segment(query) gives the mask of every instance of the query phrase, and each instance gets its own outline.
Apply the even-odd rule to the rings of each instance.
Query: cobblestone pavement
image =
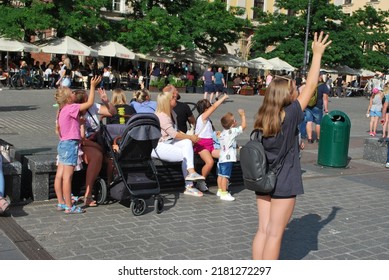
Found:
[[[211,259],[238,259],[245,260],[251,258],[251,242],[257,227],[257,215],[254,195],[239,184],[232,184],[231,191],[236,198],[234,202],[220,201],[216,196],[216,187],[211,185],[210,192],[201,198],[186,196],[181,192],[164,192],[165,206],[163,213],[155,215],[151,201],[145,214],[138,217],[133,216],[128,206],[116,202],[94,208],[88,208],[85,215],[66,215],[55,210],[55,201],[29,203],[11,207],[10,216],[2,219],[11,219],[55,259]],[[381,164],[363,160],[363,139],[367,137],[368,119],[364,116],[369,101],[361,96],[352,98],[330,99],[330,110],[338,109],[348,114],[351,120],[351,133],[349,154],[351,161],[347,168],[330,168],[317,165],[317,144],[307,144],[301,158],[305,194],[298,197],[295,210],[284,236],[281,252],[281,259],[329,259],[334,260],[355,259],[389,260],[389,209],[386,204],[389,200],[388,170]],[[55,113],[53,91],[45,90],[18,91],[4,90],[0,92],[0,138],[13,144],[21,154],[53,152],[58,140],[54,133]],[[262,100],[260,96],[232,96],[212,117],[216,128],[221,129],[218,120],[227,111],[236,112],[239,107],[247,111],[248,129],[239,140],[241,145],[245,142],[253,125],[254,116]],[[19,259],[14,254],[4,255],[7,249],[14,252],[17,242],[10,236],[3,235],[0,225],[0,259]],[[182,101],[195,102],[203,96],[199,94],[181,94]],[[151,98],[156,99],[154,92]]]

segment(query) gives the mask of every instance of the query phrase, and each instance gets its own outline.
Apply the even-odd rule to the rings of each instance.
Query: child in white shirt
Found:
[[[236,200],[227,190],[228,182],[231,175],[233,163],[236,162],[237,146],[236,140],[237,136],[241,134],[246,127],[246,122],[245,111],[242,109],[238,109],[238,112],[241,117],[242,126],[237,126],[237,122],[235,119],[233,114],[229,112],[224,115],[221,119],[221,123],[224,129],[220,135],[219,139],[220,143],[220,154],[218,164],[218,179],[217,177],[218,190],[217,194],[221,200],[230,201]]]

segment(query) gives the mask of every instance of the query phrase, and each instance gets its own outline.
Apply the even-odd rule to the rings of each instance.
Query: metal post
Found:
[[[304,49],[304,53],[303,70],[302,68],[303,75],[306,75],[307,70],[308,56],[308,41],[310,22],[310,16],[311,4],[311,0],[308,0],[307,20],[306,29],[305,40]]]

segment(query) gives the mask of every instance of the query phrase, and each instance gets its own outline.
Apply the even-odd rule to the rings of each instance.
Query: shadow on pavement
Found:
[[[0,106],[0,111],[4,112],[15,111],[25,111],[36,110],[40,108],[41,107],[35,106]]]
[[[308,214],[300,218],[296,218],[291,221],[287,226],[283,239],[281,250],[280,259],[285,260],[298,260],[302,259],[310,253],[310,251],[318,251],[318,236],[320,231],[335,218],[337,211],[341,210],[341,208],[333,206],[331,212],[326,219],[322,220],[320,215],[316,214]]]

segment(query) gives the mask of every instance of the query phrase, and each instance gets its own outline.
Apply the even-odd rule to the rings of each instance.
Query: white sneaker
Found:
[[[198,181],[196,184],[196,186],[200,191],[205,192],[209,190],[207,186],[205,181]]]
[[[185,181],[194,181],[205,180],[205,177],[204,177],[199,174],[195,172],[193,173],[192,173],[188,175],[185,177]]]
[[[221,192],[222,192],[219,188],[216,194],[219,198],[221,196]]]
[[[229,201],[233,201],[236,199],[229,193],[222,195],[220,197],[221,200]]]
[[[387,168],[389,168],[389,162],[387,162],[385,166]]]

